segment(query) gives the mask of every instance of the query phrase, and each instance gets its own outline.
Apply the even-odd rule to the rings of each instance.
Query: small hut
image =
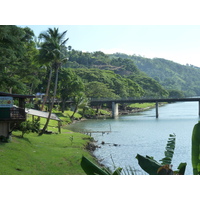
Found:
[[[36,97],[32,95],[28,95],[12,94],[8,93],[0,92],[0,137],[4,136],[3,137],[7,138],[10,136],[11,132],[11,125],[16,123],[20,123],[21,122],[26,121],[25,102],[26,99],[28,98],[32,98]],[[14,100],[17,105],[18,106],[14,106]]]

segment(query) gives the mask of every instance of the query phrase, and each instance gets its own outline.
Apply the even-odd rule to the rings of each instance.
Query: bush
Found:
[[[40,121],[38,120],[34,120],[33,122],[29,121],[22,122],[19,126],[18,129],[20,131],[22,131],[22,137],[23,137],[25,133],[29,133],[31,132],[35,133],[34,132],[38,133],[40,129]]]

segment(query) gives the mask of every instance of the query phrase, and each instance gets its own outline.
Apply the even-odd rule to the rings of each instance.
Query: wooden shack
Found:
[[[26,99],[28,98],[32,98],[36,97],[32,95],[28,95],[12,94],[8,93],[0,92],[0,137],[3,137],[1,136],[8,138],[10,134],[11,130],[11,124],[17,123],[21,122],[26,121],[25,102]],[[14,100],[17,105],[18,106],[14,106]]]

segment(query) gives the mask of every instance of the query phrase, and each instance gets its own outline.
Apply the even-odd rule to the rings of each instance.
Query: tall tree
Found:
[[[62,68],[59,75],[60,79],[59,77],[58,92],[60,93],[60,97],[62,102],[62,112],[64,112],[66,101],[67,100],[71,99],[69,98],[74,98],[76,95],[85,90],[83,81],[82,80],[72,69],[68,68]]]
[[[49,114],[46,122],[40,134],[41,135],[45,132],[49,123],[50,118],[54,104],[54,103],[56,96],[58,80],[58,72],[62,64],[63,63],[67,61],[67,59],[64,55],[63,52],[66,48],[66,46],[65,45],[69,38],[65,39],[65,36],[67,32],[67,31],[62,32],[64,33],[59,33],[58,27],[53,29],[49,28],[46,32],[40,34],[39,37],[39,38],[41,42],[40,44],[39,55],[40,60],[45,64],[50,64],[55,73],[55,79],[53,96],[51,105],[49,110]]]
[[[40,81],[37,77],[39,76],[40,70],[38,70],[38,65],[36,64],[34,59],[38,52],[35,45],[35,42],[33,41],[34,35],[33,31],[29,27],[22,28],[12,25],[2,25],[0,28],[0,86],[0,90],[5,92],[27,94],[27,93],[32,94],[35,88],[36,88]]]
[[[23,39],[25,33],[24,30],[16,26],[4,25],[0,26],[0,78],[0,90],[7,92],[12,92],[13,85],[16,89],[24,87],[22,83],[18,81],[19,77],[19,76],[16,72],[20,70],[21,65],[20,61],[23,57],[25,51]]]

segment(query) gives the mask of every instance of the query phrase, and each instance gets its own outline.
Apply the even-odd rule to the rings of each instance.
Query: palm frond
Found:
[[[63,52],[65,52],[62,50],[66,48],[65,45],[69,38],[65,39],[65,34],[66,36],[67,31],[62,32],[64,33],[59,33],[58,28],[54,28],[54,29],[49,28],[46,32],[41,33],[39,36],[39,44],[40,50],[39,48],[40,53],[38,57],[41,62],[46,63],[63,63],[67,61],[66,56]]]
[[[68,38],[64,40],[61,44],[61,46],[65,45],[69,38]]]

